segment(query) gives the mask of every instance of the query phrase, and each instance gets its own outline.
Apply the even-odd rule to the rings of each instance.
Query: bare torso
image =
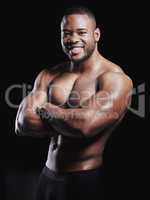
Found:
[[[58,136],[51,138],[51,142],[50,142],[47,160],[46,164],[49,169],[56,171],[74,171],[91,169],[96,168],[101,165],[103,161],[102,156],[103,158],[103,151],[108,138],[110,134],[115,127],[118,123],[104,129],[102,133],[90,138],[82,139],[71,138],[63,136],[58,134]],[[100,86],[97,84],[97,80],[104,72],[108,71],[123,72],[118,66],[113,64],[105,59],[104,58],[101,64],[101,67],[97,67],[97,69],[91,73],[87,72],[80,73],[67,71],[59,75],[54,79],[50,85],[49,90],[49,99],[53,104],[65,107],[66,108],[76,108],[80,106],[81,102],[89,98],[99,90],[100,90]]]

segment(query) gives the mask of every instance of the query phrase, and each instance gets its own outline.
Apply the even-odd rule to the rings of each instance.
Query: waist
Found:
[[[42,173],[43,174],[48,177],[54,179],[65,179],[70,177],[73,178],[71,177],[84,176],[82,177],[86,176],[85,177],[88,175],[95,176],[95,177],[99,175],[103,175],[104,169],[103,171],[103,167],[102,165],[97,167],[96,168],[84,170],[72,171],[55,171],[51,169],[50,169],[46,166],[43,168]]]
[[[48,158],[46,162],[46,165],[50,170],[60,172],[71,172],[85,170],[89,170],[97,168],[101,166],[102,166],[103,162],[102,156],[98,156],[90,158],[78,159],[71,158],[63,157],[56,155],[58,156],[52,156],[48,155]]]

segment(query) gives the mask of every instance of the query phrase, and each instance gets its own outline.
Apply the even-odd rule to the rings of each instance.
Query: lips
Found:
[[[73,48],[69,51],[71,54],[78,54],[82,51],[82,47],[75,47]]]
[[[83,47],[84,46],[70,46],[72,47],[68,48],[69,50],[69,54],[74,55],[78,54],[82,51]]]

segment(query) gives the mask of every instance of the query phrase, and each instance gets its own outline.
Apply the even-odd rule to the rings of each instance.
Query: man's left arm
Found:
[[[60,134],[71,137],[78,138],[87,137],[91,137],[99,133],[105,128],[117,122],[127,109],[131,101],[132,89],[133,87],[131,79],[122,72],[105,72],[99,79],[100,92],[99,91],[89,99],[84,102],[80,105],[80,108],[76,108],[72,109],[72,108],[67,109],[61,108],[50,103],[46,103],[43,107],[38,110],[38,114],[45,120],[46,119]]]

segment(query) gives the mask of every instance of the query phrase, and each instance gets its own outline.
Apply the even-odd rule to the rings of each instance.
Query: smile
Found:
[[[75,48],[84,48],[84,46],[82,45],[73,45],[71,46],[67,46],[67,49],[70,50],[74,49]]]
[[[83,48],[84,47],[79,46],[75,46],[69,50],[69,54],[74,55],[81,53],[81,52]]]

